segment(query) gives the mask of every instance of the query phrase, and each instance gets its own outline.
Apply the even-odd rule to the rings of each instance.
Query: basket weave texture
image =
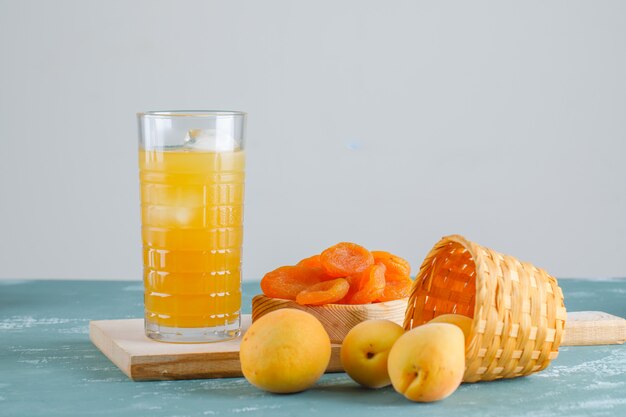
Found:
[[[404,326],[407,330],[425,323],[439,315],[453,313],[473,318],[472,328],[466,346],[466,367],[463,382],[484,381],[528,375],[546,368],[552,359],[557,357],[565,323],[566,315],[562,291],[555,278],[542,269],[471,242],[458,235],[446,236],[436,244],[424,260],[413,286],[406,313]]]

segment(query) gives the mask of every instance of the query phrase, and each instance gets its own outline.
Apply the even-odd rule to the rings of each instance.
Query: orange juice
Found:
[[[243,232],[244,171],[245,159],[244,151],[213,152],[212,151],[186,150],[139,150],[141,193],[142,227],[146,322],[176,328],[205,328],[231,325],[238,322],[241,303],[241,251]]]

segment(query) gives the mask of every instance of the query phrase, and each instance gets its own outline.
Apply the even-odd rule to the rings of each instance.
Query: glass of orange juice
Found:
[[[244,177],[245,158],[244,145],[246,113],[237,111],[155,111],[139,113],[139,166],[140,170],[145,322],[145,333],[150,338],[165,342],[195,343],[221,341],[237,337],[240,332],[241,282],[241,264],[243,229]]]

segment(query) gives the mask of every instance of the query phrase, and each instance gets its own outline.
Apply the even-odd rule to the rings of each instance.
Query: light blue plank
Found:
[[[361,389],[344,374],[327,375],[310,391],[293,395],[272,395],[257,390],[241,379],[152,382],[131,382],[89,342],[88,325],[89,320],[140,317],[142,313],[142,287],[136,282],[0,281],[0,416],[207,416],[231,414],[242,415],[290,416],[295,414],[327,416],[352,414],[360,416],[472,416],[491,417],[517,416],[540,417],[563,416],[626,416],[626,346],[574,347],[562,348],[558,359],[544,372],[529,377],[497,382],[462,385],[448,400],[432,404],[416,404],[408,402],[389,388],[374,391]],[[569,310],[600,310],[626,317],[626,279],[600,281],[560,280]],[[244,284],[244,312],[250,312],[250,298],[260,290],[257,283]]]

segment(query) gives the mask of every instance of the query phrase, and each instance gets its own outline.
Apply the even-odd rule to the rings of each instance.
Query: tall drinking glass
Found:
[[[157,111],[138,114],[139,130],[139,150],[144,278],[145,332],[148,337],[165,342],[210,342],[231,339],[240,334],[241,278],[241,264],[243,229],[245,113],[234,111]]]

